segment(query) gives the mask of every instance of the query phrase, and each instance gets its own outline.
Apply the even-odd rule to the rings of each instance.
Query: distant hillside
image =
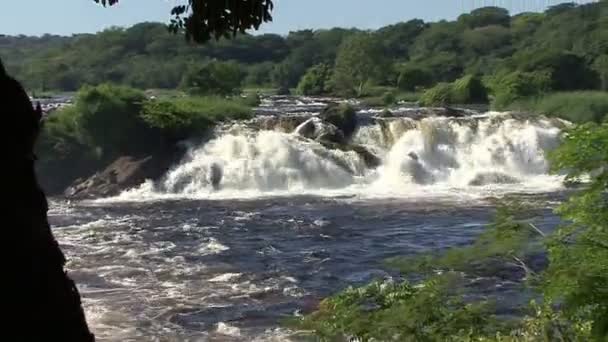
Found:
[[[64,37],[47,35],[42,37],[0,36],[0,54],[11,73],[24,82],[29,89],[44,90],[75,90],[84,84],[114,82],[140,88],[177,88],[188,69],[212,59],[237,61],[242,67],[244,84],[254,86],[274,86],[295,87],[309,68],[319,64],[334,65],[338,50],[345,38],[360,31],[354,29],[308,30],[293,32],[285,37],[271,34],[253,36],[243,35],[234,40],[223,40],[202,46],[189,45],[180,37],[169,34],[163,24],[155,23],[141,23],[127,29],[111,28],[97,34],[86,34]],[[375,85],[396,86],[403,71],[417,70],[413,75],[406,73],[409,82],[414,78],[424,78],[411,87],[452,81],[466,74],[492,75],[504,70],[533,71],[537,69],[553,68],[567,75],[591,72],[589,79],[577,83],[575,76],[570,88],[599,88],[606,85],[606,66],[601,62],[608,57],[608,1],[583,5],[563,4],[551,8],[544,13],[528,13],[512,16],[504,9],[493,7],[482,8],[460,16],[457,20],[432,23],[415,20],[388,26],[373,32],[374,39],[381,44],[382,56],[389,58],[390,70],[372,78]]]

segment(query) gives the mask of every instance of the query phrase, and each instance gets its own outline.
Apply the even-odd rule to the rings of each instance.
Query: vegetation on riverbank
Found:
[[[559,117],[575,123],[595,122],[600,123],[608,118],[608,92],[600,91],[580,91],[578,92],[561,92],[548,94],[545,96],[537,98],[530,98],[525,100],[517,101],[508,106],[510,110],[531,112],[551,116]]]

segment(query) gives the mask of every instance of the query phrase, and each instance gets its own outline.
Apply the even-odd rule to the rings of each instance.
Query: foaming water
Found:
[[[89,324],[100,341],[289,341],[294,333],[280,326],[284,320],[315,309],[321,299],[349,286],[361,285],[375,279],[400,280],[398,273],[386,268],[382,262],[388,258],[469,243],[491,218],[493,209],[490,205],[471,202],[457,204],[425,199],[382,199],[352,202],[318,197],[288,197],[246,200],[189,200],[129,203],[63,204],[71,210],[51,211],[50,218],[54,231],[69,261],[67,267],[80,289]],[[536,224],[542,230],[550,229],[559,223],[548,209],[541,209]],[[515,291],[510,283],[494,278],[501,286],[501,291]]]
[[[377,168],[368,167],[363,156],[354,151],[331,149],[316,141],[302,137],[299,133],[301,125],[292,133],[269,130],[260,130],[240,125],[219,128],[214,139],[191,149],[187,157],[158,183],[148,182],[138,188],[128,190],[110,201],[142,201],[185,198],[194,199],[220,199],[257,198],[300,195],[345,196],[357,199],[375,198],[428,197],[446,197],[472,199],[512,192],[548,192],[560,189],[562,177],[548,174],[547,152],[558,146],[561,129],[568,124],[558,120],[492,112],[455,118],[433,116],[416,119],[409,117],[387,118],[375,118],[361,125],[352,138],[352,143],[362,146],[381,161]],[[322,125],[317,119],[315,126]]]

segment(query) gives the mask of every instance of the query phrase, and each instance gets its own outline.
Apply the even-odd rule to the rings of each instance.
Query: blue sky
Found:
[[[294,30],[309,28],[326,28],[338,26],[345,27],[376,28],[389,24],[414,18],[421,18],[427,21],[456,18],[460,14],[482,6],[494,5],[508,8],[515,12],[544,9],[548,5],[565,2],[558,0],[380,0],[275,0],[274,22],[263,27],[262,32],[270,32],[284,34]],[[0,34],[15,34],[38,35],[45,33],[68,35],[73,33],[96,32],[110,26],[127,26],[144,21],[167,21],[171,7],[186,0],[121,0],[119,5],[114,8],[103,9],[91,0],[0,0]],[[589,0],[574,0],[579,3]]]

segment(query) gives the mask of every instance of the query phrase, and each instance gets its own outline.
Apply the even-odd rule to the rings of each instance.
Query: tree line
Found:
[[[546,91],[608,90],[608,2],[581,4],[567,3],[551,7],[543,13],[525,13],[512,15],[504,8],[484,7],[462,15],[455,20],[430,23],[417,19],[386,26],[374,31],[338,28],[326,30],[304,30],[292,32],[285,36],[270,34],[257,35],[239,34],[234,40],[220,39],[202,46],[189,43],[172,35],[164,24],[156,23],[141,23],[128,28],[112,27],[96,34],[79,34],[68,37],[45,35],[41,37],[13,36],[0,36],[0,53],[8,70],[33,91],[74,91],[86,84],[116,83],[138,88],[192,88],[193,83],[216,79],[222,84],[214,84],[212,92],[231,93],[243,87],[271,87],[283,90],[294,89],[306,95],[333,94],[348,96],[365,96],[374,85],[409,91],[423,91],[438,85],[443,100],[451,100],[446,84],[469,76],[479,78],[499,103],[508,103],[518,98]]]

